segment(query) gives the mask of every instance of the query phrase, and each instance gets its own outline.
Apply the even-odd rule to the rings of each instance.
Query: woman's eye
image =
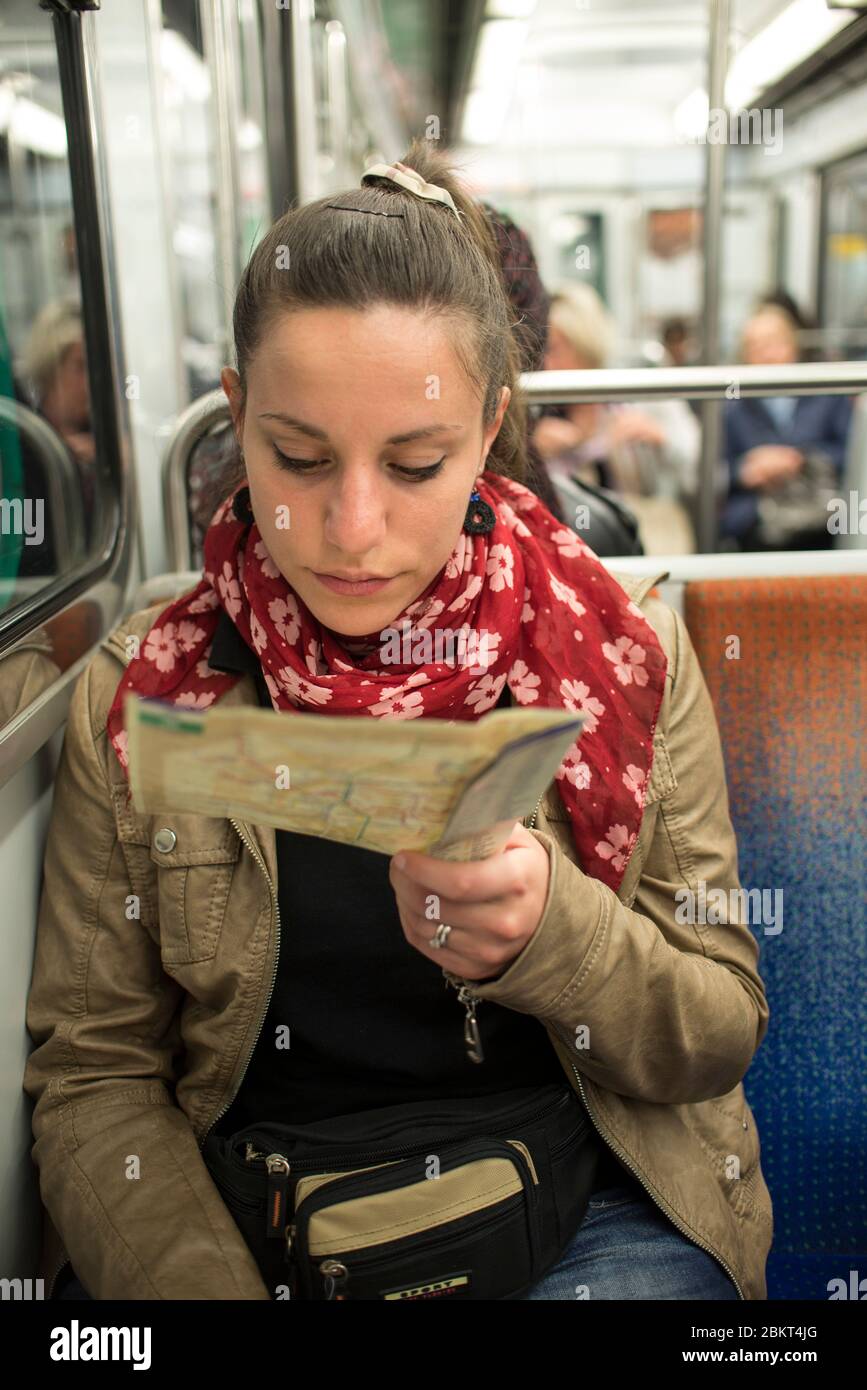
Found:
[[[306,473],[311,471],[327,460],[309,460],[294,458],[283,453],[276,445],[272,445],[274,456],[278,466],[292,472],[301,473]],[[440,460],[430,465],[415,468],[399,465],[394,466],[396,473],[411,482],[419,482],[436,476],[441,470],[445,461],[445,455]]]

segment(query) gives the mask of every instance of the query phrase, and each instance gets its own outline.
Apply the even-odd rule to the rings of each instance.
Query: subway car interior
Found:
[[[3,1054],[0,1189],[3,1297],[53,1297],[72,1272],[67,1241],[45,1246],[52,1186],[34,1158],[33,1099],[21,1085],[35,1042],[27,1025],[55,781],[74,691],[109,635],[145,608],[156,614],[200,584],[212,519],[239,481],[234,419],[221,374],[235,362],[233,304],[247,262],[284,212],[359,189],[366,170],[396,166],[415,139],[448,157],[495,227],[519,354],[531,491],[635,595],[652,589],[689,632],[718,723],[741,888],[750,903],[782,905],[749,915],[771,1021],[743,1078],[774,1213],[764,1296],[735,1284],[738,1298],[815,1302],[867,1298],[867,990],[867,0],[165,0],[3,0],[0,19],[0,843]],[[134,843],[167,896],[203,859],[168,856]],[[65,1063],[49,1085],[62,1114],[67,1074],[78,1070],[73,1018]],[[739,1132],[741,1113],[721,1090],[693,1097],[673,1086],[673,1098],[711,1100]],[[758,1220],[749,1170],[731,1204],[745,1221]],[[99,1198],[79,1168],[80,1201],[99,1229]],[[99,1102],[98,1076],[90,1075],[82,1112]]]

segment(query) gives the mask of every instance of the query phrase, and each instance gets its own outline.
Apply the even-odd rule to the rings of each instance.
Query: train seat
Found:
[[[724,750],[732,818],[738,838],[740,874],[744,888],[782,889],[782,931],[750,923],[761,947],[760,968],[770,1004],[770,1027],[744,1082],[760,1133],[762,1167],[774,1205],[775,1231],[767,1269],[769,1299],[827,1299],[829,1279],[844,1278],[864,1260],[863,1178],[867,1136],[863,1002],[867,949],[864,846],[867,841],[867,655],[867,573],[701,580],[684,586],[684,615],[715,705]]]

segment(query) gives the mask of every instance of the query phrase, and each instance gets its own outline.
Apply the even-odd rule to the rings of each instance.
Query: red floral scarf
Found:
[[[382,718],[438,717],[473,721],[496,705],[506,682],[516,703],[581,711],[587,716],[584,731],[555,774],[583,870],[617,891],[638,836],[653,757],[653,735],[664,691],[666,657],[651,626],[583,540],[557,521],[528,487],[486,471],[478,490],[497,515],[490,534],[461,534],[447,563],[421,596],[393,620],[389,630],[402,634],[385,659],[385,638],[376,633],[377,650],[356,659],[331,631],[320,624],[276,568],[256,525],[236,520],[230,497],[217,511],[205,537],[203,577],[197,587],[168,606],[157,619],[119,684],[108,718],[108,732],[122,767],[127,763],[121,704],[128,689],[190,709],[207,709],[240,677],[211,669],[208,660],[221,606],[258,659],[275,709]],[[432,645],[440,628],[451,632],[455,645]],[[419,665],[427,642],[431,660]]]

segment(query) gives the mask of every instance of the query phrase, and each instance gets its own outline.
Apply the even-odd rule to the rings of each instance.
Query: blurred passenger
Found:
[[[580,483],[600,484],[625,496],[631,509],[644,513],[642,534],[648,550],[648,531],[653,530],[653,553],[672,553],[693,548],[692,529],[681,503],[695,494],[700,446],[700,427],[683,401],[650,401],[639,408],[622,404],[584,403],[546,409],[531,438],[554,481],[577,479]],[[545,366],[549,370],[593,370],[608,366],[615,336],[614,320],[590,285],[574,284],[566,286],[552,299]],[[652,503],[661,498],[668,504],[663,510]],[[666,534],[659,534],[659,522],[668,529]]]
[[[836,395],[737,399],[726,403],[724,418],[724,448],[731,486],[720,523],[721,537],[745,550],[828,547],[833,541],[828,529],[828,504],[841,485],[852,407],[850,398]],[[782,306],[767,303],[750,318],[743,332],[741,357],[746,364],[771,365],[799,362],[797,323]]]
[[[92,498],[92,484],[95,449],[92,431],[89,389],[81,308],[74,300],[65,300],[47,304],[35,320],[23,355],[22,366],[34,406],[62,437],[81,466],[82,479],[86,489],[85,498],[86,509]]]
[[[661,339],[671,366],[682,367],[693,365],[696,355],[696,345],[690,326],[683,317],[673,317],[664,321],[661,330]]]

